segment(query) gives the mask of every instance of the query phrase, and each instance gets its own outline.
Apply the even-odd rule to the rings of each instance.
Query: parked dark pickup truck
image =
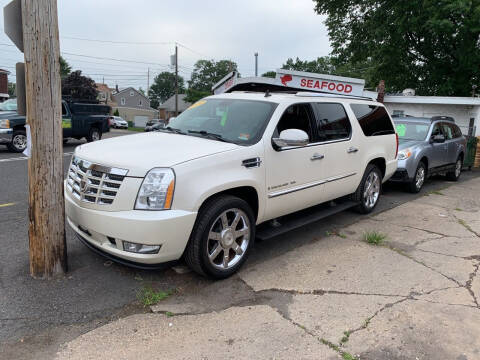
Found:
[[[77,139],[86,138],[88,142],[100,140],[103,133],[110,131],[109,121],[110,107],[106,105],[79,103],[62,101],[62,120],[64,143],[68,141],[69,137]],[[3,110],[0,103],[0,144],[6,145],[10,151],[17,152],[23,152],[27,145],[27,140],[25,126],[25,117],[18,115],[16,111]]]

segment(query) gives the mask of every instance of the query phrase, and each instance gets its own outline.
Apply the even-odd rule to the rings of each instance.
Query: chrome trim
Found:
[[[259,156],[255,158],[247,159],[242,161],[242,166],[246,167],[247,169],[252,168],[256,168],[260,167],[262,162]]]
[[[326,157],[322,154],[315,153],[311,158],[310,160],[312,161],[321,160],[325,158]]]
[[[79,157],[74,156],[72,159],[72,164],[76,165],[80,165],[88,170],[92,170],[97,171],[104,173],[122,176],[126,176],[128,172],[128,170],[126,169],[111,167],[92,163],[92,162],[85,160],[77,158]]]
[[[303,190],[318,186],[323,184],[332,182],[347,178],[356,175],[356,173],[350,173],[352,174],[338,176],[329,178],[328,179],[319,181],[288,189],[275,192],[268,195],[268,198],[273,198],[284,195]]]

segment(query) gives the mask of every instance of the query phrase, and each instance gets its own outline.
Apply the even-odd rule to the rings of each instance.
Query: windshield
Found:
[[[17,111],[17,100],[15,99],[10,99],[0,103],[0,111]]]
[[[396,129],[398,135],[400,140],[407,140],[422,141],[426,139],[430,125],[430,124],[419,123],[413,122],[408,122],[394,121]]]
[[[184,133],[195,136],[205,136],[214,135],[223,140],[241,145],[250,145],[259,141],[277,104],[269,102],[231,99],[206,99],[197,102],[169,123],[168,127],[180,130]]]

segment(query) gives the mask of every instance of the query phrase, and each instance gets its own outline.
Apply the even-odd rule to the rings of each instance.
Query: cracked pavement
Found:
[[[237,359],[241,358],[310,359],[476,359],[480,358],[480,279],[478,275],[480,264],[480,178],[475,178],[422,197],[371,217],[360,217],[357,223],[338,229],[336,234],[317,233],[314,226],[291,233],[290,237],[304,237],[303,245],[266,257],[253,256],[238,275],[224,281],[212,282],[200,279],[194,287],[181,289],[173,296],[152,307],[153,314],[134,315],[95,329],[64,344],[57,354],[57,359],[88,359],[99,358],[146,359],[162,357],[172,359]],[[383,244],[377,247],[364,242],[365,232],[377,231],[387,236]],[[274,245],[275,241],[289,241],[287,236],[256,245],[261,248]]]

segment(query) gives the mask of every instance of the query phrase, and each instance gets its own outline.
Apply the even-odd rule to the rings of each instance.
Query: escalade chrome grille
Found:
[[[123,180],[128,172],[128,170],[104,166],[92,163],[88,161],[73,157],[67,176],[67,189],[71,192],[73,196],[82,201],[90,203],[105,205],[112,204],[122,183]]]

